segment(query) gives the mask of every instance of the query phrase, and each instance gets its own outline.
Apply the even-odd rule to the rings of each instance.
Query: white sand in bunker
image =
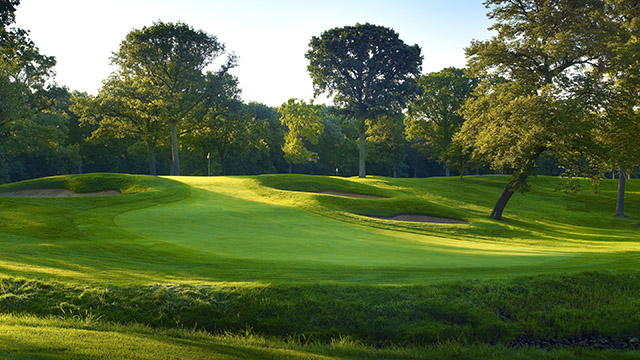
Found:
[[[62,197],[79,197],[102,196],[113,196],[122,195],[119,191],[115,190],[111,190],[89,193],[76,193],[72,191],[65,189],[35,189],[31,190],[24,190],[9,192],[0,192],[0,196],[19,197],[39,197],[43,198]]]
[[[454,224],[470,224],[467,221],[453,218],[434,216],[430,215],[418,214],[400,214],[395,216],[389,217],[381,217],[377,216],[361,215],[362,216],[379,219],[397,221],[419,222],[428,223]]]
[[[323,190],[318,193],[325,194],[339,196],[356,198],[371,199],[382,199],[386,197],[365,194],[353,193],[334,190]]]

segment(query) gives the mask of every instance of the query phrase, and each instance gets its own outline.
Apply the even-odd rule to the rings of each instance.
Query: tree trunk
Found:
[[[449,167],[450,165],[450,161],[446,161],[445,164],[445,175],[446,177],[450,177],[451,176],[451,172]]]
[[[366,134],[364,131],[359,134],[359,177],[361,178],[365,178],[366,176],[366,168],[365,170],[366,162]]]
[[[148,156],[149,175],[157,175],[155,153],[153,143],[152,145],[150,141],[145,141],[147,146]]]
[[[620,217],[626,217],[624,211],[624,200],[626,181],[627,175],[626,170],[620,169],[618,175],[619,182],[618,183],[618,189],[617,196],[616,209],[615,216]]]
[[[514,174],[509,182],[505,187],[489,216],[497,220],[501,220],[503,211],[512,195],[520,188],[526,184],[526,180],[533,172],[536,162],[542,152],[546,151],[546,147],[540,146],[533,151],[525,166],[519,172]]]
[[[175,176],[180,176],[179,148],[177,132],[177,123],[171,121],[170,125],[171,135],[172,161],[170,175]]]
[[[226,176],[227,174],[227,168],[226,164],[227,154],[227,148],[222,144],[218,144],[217,148],[218,154],[220,161],[221,172],[222,176]]]
[[[292,174],[292,163],[289,163],[289,174]]]
[[[462,183],[463,179],[463,173],[461,170],[460,175],[460,180]]]
[[[490,216],[491,217],[497,220],[501,220],[503,211],[505,208],[510,198],[511,198],[515,191],[511,189],[511,185],[509,183],[504,189],[493,209]]]

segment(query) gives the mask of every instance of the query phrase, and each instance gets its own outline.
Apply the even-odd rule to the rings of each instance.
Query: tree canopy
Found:
[[[312,144],[318,144],[319,136],[323,133],[324,127],[318,108],[311,104],[307,104],[304,100],[290,99],[287,102],[282,104],[278,110],[282,124],[288,129],[283,147],[284,155],[285,160],[290,164],[289,171],[291,174],[291,164],[303,164],[307,162],[316,162],[318,159],[318,154],[308,149],[304,143],[306,141]]]
[[[217,58],[226,54],[224,46],[216,37],[182,23],[170,23],[156,22],[152,26],[130,31],[112,58],[112,63],[118,67],[119,77],[125,79],[130,78],[139,85],[148,86],[153,95],[151,103],[154,114],[169,126],[171,137],[172,160],[171,175],[180,175],[178,129],[191,114],[197,105],[204,101],[209,93],[205,79],[204,71]],[[235,65],[235,56],[227,54],[227,60],[218,71],[221,75]]]
[[[416,92],[415,79],[420,75],[422,59],[421,50],[418,45],[409,46],[402,41],[393,29],[366,23],[327,30],[318,37],[312,37],[306,57],[309,61],[308,70],[312,79],[316,95],[326,92],[333,97],[335,104],[356,120],[356,126],[359,136],[359,177],[366,177],[366,141],[367,119],[371,119],[386,112],[397,113],[404,109],[408,96]]]
[[[496,23],[490,28],[498,33],[489,40],[473,42],[466,50],[472,75],[484,80],[464,106],[463,114],[467,119],[458,137],[466,147],[473,147],[473,154],[476,160],[489,163],[493,168],[513,174],[491,213],[492,218],[501,219],[504,207],[515,191],[528,189],[527,178],[534,173],[536,162],[543,152],[550,152],[564,160],[579,158],[581,145],[585,142],[583,134],[588,133],[591,125],[587,115],[593,108],[590,74],[604,53],[603,42],[610,28],[603,15],[604,5],[602,1],[592,0],[585,1],[557,0],[549,3],[536,0],[511,1],[505,0],[488,0],[485,5],[491,9],[488,15]],[[564,165],[571,167],[565,160]]]
[[[640,154],[637,150],[640,145],[640,83],[640,3],[628,0],[611,0],[606,2],[605,15],[609,21],[612,30],[605,44],[606,55],[601,59],[598,69],[593,74],[600,101],[596,112],[599,120],[594,132],[598,146],[600,160],[602,164],[601,172],[612,170],[618,173],[619,182],[615,216],[625,217],[624,202],[626,179],[632,168],[640,164]]]
[[[455,163],[462,176],[467,158],[459,145],[453,143],[453,137],[460,129],[464,121],[463,115],[458,112],[462,105],[471,94],[476,85],[477,81],[466,75],[462,69],[452,68],[446,68],[440,71],[422,75],[418,80],[418,84],[421,90],[421,94],[410,102],[408,115],[405,120],[407,136],[409,140],[414,140],[419,149],[424,152],[426,156],[436,159],[439,163],[449,166]]]

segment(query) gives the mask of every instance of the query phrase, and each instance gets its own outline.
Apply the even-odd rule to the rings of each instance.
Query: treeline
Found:
[[[238,80],[228,71],[236,66],[236,60],[215,37],[181,23],[159,23],[130,32],[111,60],[118,69],[106,80],[96,96],[71,91],[54,83],[55,59],[41,54],[24,29],[12,27],[18,0],[3,2],[1,43],[2,55],[0,86],[2,101],[0,129],[0,181],[7,182],[65,173],[100,172],[200,175],[235,175],[294,172],[313,174],[351,176],[358,174],[360,131],[356,119],[337,107],[303,105],[314,108],[322,128],[313,142],[306,139],[295,140],[285,120],[286,114],[264,104],[242,102]],[[403,114],[380,113],[366,120],[367,173],[388,176],[427,176],[444,175],[448,170],[426,151],[420,151],[414,146],[421,140],[406,140]],[[291,153],[302,149],[315,156],[311,159],[302,159]],[[214,71],[205,71],[213,61],[221,59],[223,64]]]
[[[20,121],[15,121],[2,127],[2,183],[60,174],[92,172],[150,173],[148,149],[145,143],[116,125],[107,124],[103,119],[83,119],[78,106],[92,97],[78,92],[71,93],[64,87],[49,86],[32,94],[24,105],[33,107],[23,113]],[[288,173],[291,166],[294,173],[325,175],[354,176],[358,174],[357,133],[351,121],[333,107],[322,107],[322,122],[324,129],[316,144],[306,144],[309,150],[318,154],[317,161],[291,165],[285,159],[283,148],[287,129],[281,122],[277,109],[258,103],[237,102],[236,106],[239,113],[234,117],[216,119],[218,126],[211,128],[194,128],[181,134],[181,171],[183,175],[245,175],[269,173]],[[398,120],[396,134],[374,126],[368,139],[368,173],[385,176],[418,177],[446,175],[445,167],[421,153],[404,139],[402,118]],[[169,174],[171,166],[170,132],[159,133],[159,140],[153,148],[157,174]]]

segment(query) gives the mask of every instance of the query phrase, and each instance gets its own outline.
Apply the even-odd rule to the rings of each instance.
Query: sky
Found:
[[[481,0],[331,0],[312,1],[304,0],[29,0],[22,0],[16,11],[16,26],[30,31],[30,36],[42,54],[56,57],[56,82],[69,88],[95,95],[108,75],[116,69],[110,65],[110,58],[130,30],[151,26],[155,21],[187,23],[194,28],[216,36],[218,40],[239,57],[239,64],[231,72],[238,77],[243,101],[255,101],[276,107],[290,98],[309,100],[313,98],[313,86],[306,69],[309,62],[303,57],[309,47],[310,39],[328,29],[361,23],[368,23],[393,28],[408,45],[419,44],[424,58],[423,73],[435,72],[450,66],[465,67],[464,49],[474,39],[485,40],[492,34],[486,29],[491,25]],[[332,103],[325,97],[319,97],[315,103]]]

